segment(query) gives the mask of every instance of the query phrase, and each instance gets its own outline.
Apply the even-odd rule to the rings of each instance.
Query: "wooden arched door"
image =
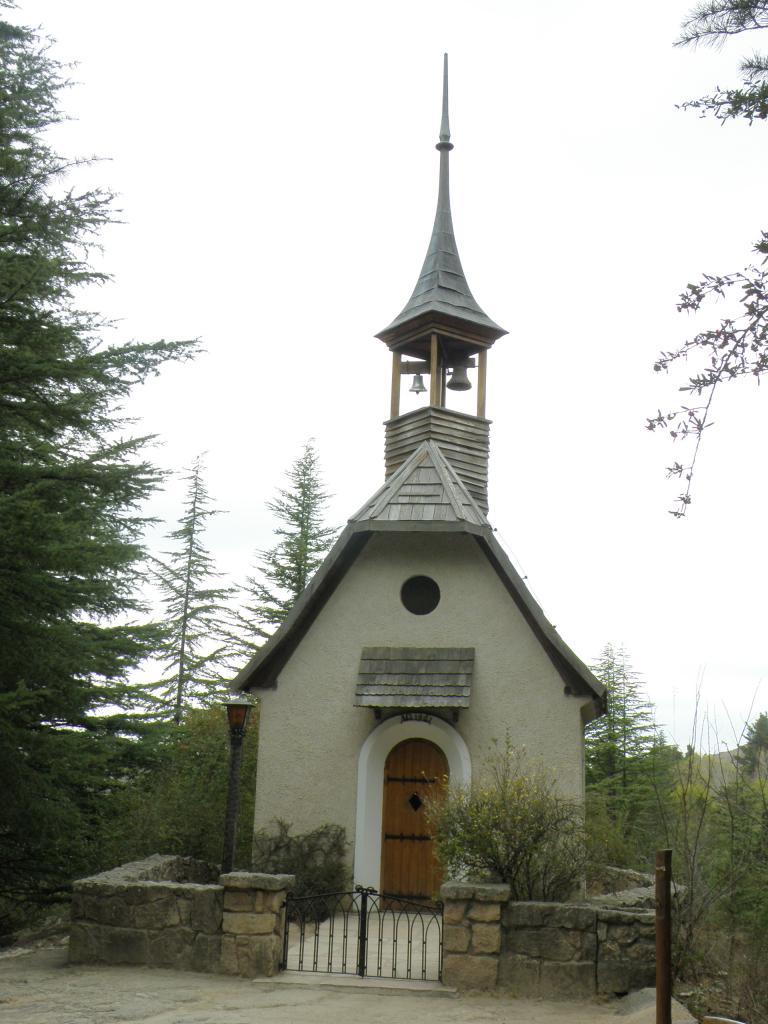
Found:
[[[433,795],[449,776],[446,756],[435,744],[423,739],[411,739],[402,742],[392,749],[385,762],[382,825],[382,854],[381,891],[411,899],[430,900],[437,895],[441,882],[440,870],[434,855],[432,836],[427,822],[424,803],[428,794]]]

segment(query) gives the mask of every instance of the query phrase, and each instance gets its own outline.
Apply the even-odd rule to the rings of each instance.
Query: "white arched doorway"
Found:
[[[358,761],[356,827],[355,834],[354,883],[380,889],[382,808],[385,764],[388,755],[395,746],[405,740],[419,738],[428,740],[442,750],[447,758],[451,785],[466,786],[471,782],[471,761],[466,743],[460,735],[451,725],[440,718],[424,715],[422,720],[415,720],[405,716],[386,719],[368,735],[361,748]]]

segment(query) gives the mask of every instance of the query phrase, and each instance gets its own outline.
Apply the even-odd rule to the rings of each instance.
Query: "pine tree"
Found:
[[[106,279],[90,267],[87,252],[110,217],[110,192],[98,189],[78,192],[67,183],[79,164],[59,156],[46,141],[46,130],[63,119],[58,104],[64,71],[33,31],[0,20],[0,775],[4,784],[0,815],[0,893],[20,898],[50,893],[75,872],[90,869],[98,857],[96,828],[102,794],[123,774],[136,746],[120,738],[130,721],[121,711],[129,706],[127,675],[154,647],[157,631],[134,622],[142,613],[138,582],[145,519],[140,507],[162,476],[142,455],[148,438],[131,437],[121,406],[135,386],[158,371],[166,360],[189,357],[194,346],[178,343],[105,345],[99,337],[107,325],[96,315],[77,308],[77,287]]]
[[[606,713],[588,725],[585,736],[586,748],[586,771],[588,784],[609,783],[612,788],[626,790],[631,785],[639,758],[651,751],[654,744],[654,724],[652,707],[642,694],[638,676],[631,666],[623,646],[617,649],[607,643],[598,662],[591,669],[606,688]]]
[[[311,579],[332,544],[337,530],[324,525],[323,518],[329,495],[323,491],[318,457],[313,442],[309,440],[300,456],[287,473],[289,486],[278,490],[276,499],[266,505],[281,523],[273,532],[281,539],[272,549],[258,553],[261,560],[256,575],[248,577],[243,591],[244,599],[231,630],[242,660],[252,655],[283,620]]]
[[[585,734],[585,750],[587,793],[587,819],[592,858],[598,866],[608,863],[619,866],[648,869],[648,853],[654,849],[663,833],[663,821],[659,820],[660,808],[671,785],[679,751],[665,742],[663,734],[655,730],[652,705],[644,697],[638,675],[632,668],[625,650],[607,644],[592,670],[606,688],[605,714],[588,725]]]
[[[229,651],[223,625],[227,612],[226,603],[233,589],[218,585],[214,561],[204,544],[204,534],[208,521],[221,512],[213,508],[204,482],[202,457],[198,455],[185,478],[188,485],[185,507],[178,527],[167,536],[177,546],[166,554],[166,560],[154,559],[155,577],[161,594],[164,610],[164,636],[158,657],[165,670],[161,680],[142,687],[150,695],[151,715],[164,718],[171,717],[177,725],[186,706],[207,703],[224,692],[222,672]]]

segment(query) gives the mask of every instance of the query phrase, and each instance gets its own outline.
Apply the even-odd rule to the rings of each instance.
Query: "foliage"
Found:
[[[0,821],[0,893],[15,899],[48,898],[68,878],[89,866],[94,850],[88,832],[101,798],[135,755],[134,746],[121,735],[130,725],[127,674],[157,643],[157,630],[134,621],[143,611],[137,596],[145,521],[140,506],[162,477],[142,453],[149,438],[133,437],[120,407],[135,386],[158,372],[166,360],[189,358],[195,346],[186,343],[104,344],[99,335],[108,326],[96,315],[76,307],[77,288],[106,280],[88,264],[101,227],[110,222],[110,192],[100,189],[78,191],[67,183],[80,162],[60,157],[46,141],[46,130],[64,120],[58,104],[65,71],[33,31],[0,20],[0,735],[0,773],[5,785]]]
[[[760,713],[754,722],[746,725],[744,739],[738,753],[738,762],[748,776],[755,779],[768,777],[768,714]]]
[[[202,457],[198,456],[185,478],[188,484],[186,504],[178,527],[168,535],[177,545],[174,550],[166,553],[167,561],[153,560],[164,607],[164,626],[162,642],[157,657],[166,670],[160,681],[141,686],[150,697],[151,713],[157,717],[171,717],[175,723],[180,722],[183,710],[194,702],[205,703],[224,692],[221,673],[228,650],[220,625],[226,613],[225,603],[232,589],[215,585],[216,574],[213,561],[202,540],[208,519],[220,513],[212,507],[204,481]]]
[[[553,780],[540,768],[528,762],[524,754],[515,750],[507,739],[504,746],[496,749],[484,765],[479,781],[470,788],[450,788],[439,798],[429,804],[428,815],[434,830],[435,852],[448,878],[483,877],[509,884],[513,900],[555,900],[567,898],[583,880],[585,861],[583,814],[581,808],[557,794]]]
[[[318,458],[314,445],[311,440],[287,473],[289,486],[278,490],[276,499],[266,505],[281,523],[274,531],[280,541],[270,550],[260,552],[259,575],[247,578],[244,607],[236,616],[231,635],[239,645],[241,657],[251,657],[270,634],[284,619],[322,561],[334,538],[336,530],[323,525],[323,515],[329,496],[323,491]]]
[[[623,647],[617,648],[608,643],[602,652],[598,663],[592,666],[592,671],[606,689],[604,714],[588,724],[585,735],[586,782],[593,785],[606,783],[625,793],[629,790],[636,775],[639,761],[653,746],[655,733],[651,703],[642,695],[637,673],[633,670]]]
[[[347,889],[350,879],[346,856],[348,845],[345,831],[341,826],[326,824],[302,835],[290,835],[291,825],[279,819],[274,822],[275,830],[271,833],[263,830],[254,834],[253,849],[253,870],[271,873],[293,874],[297,877],[292,892],[298,897],[327,893],[338,893]]]
[[[109,824],[104,830],[102,860],[111,866],[159,852],[185,855],[215,863],[221,863],[225,806],[230,764],[229,735],[226,711],[222,706],[203,709],[186,709],[178,725],[157,723],[145,741],[146,765],[129,779],[114,793]],[[249,870],[258,740],[258,708],[253,708],[243,741],[238,813],[239,826],[235,854],[235,868]]]
[[[633,670],[625,650],[607,644],[592,670],[606,688],[605,714],[587,725],[585,732],[585,754],[587,797],[587,828],[590,863],[598,869],[605,863],[623,867],[648,868],[651,854],[659,839],[657,794],[679,753],[675,747],[668,746],[655,728],[652,706],[644,696],[637,673]]]
[[[646,422],[649,430],[667,430],[673,440],[693,439],[693,453],[688,466],[677,461],[668,468],[668,475],[685,481],[685,489],[678,497],[678,505],[672,514],[682,517],[691,501],[691,482],[703,435],[710,421],[710,414],[717,387],[724,382],[751,376],[759,382],[768,365],[768,233],[764,232],[753,249],[764,257],[760,266],[749,266],[745,270],[724,276],[706,275],[698,282],[689,284],[678,300],[678,311],[698,312],[707,299],[735,296],[742,307],[739,314],[722,318],[717,325],[699,332],[676,350],[662,352],[654,365],[656,372],[667,371],[671,364],[679,360],[699,360],[698,369],[679,390],[702,400],[693,406],[684,405],[670,412],[660,411]]]
[[[720,755],[695,754],[692,743],[686,756],[677,763],[671,787],[659,791],[659,811],[664,830],[664,843],[673,849],[673,875],[679,887],[673,921],[673,964],[676,975],[691,983],[713,976],[725,978],[725,998],[728,1006],[739,1013],[749,992],[757,991],[748,976],[748,967],[768,927],[768,782],[759,776],[752,778],[745,772],[739,749],[731,754],[731,764],[723,766]]]
[[[676,45],[680,46],[701,44],[720,46],[731,36],[768,27],[768,2],[764,0],[704,0],[694,8],[683,23]],[[765,120],[768,116],[768,57],[755,52],[742,60],[740,67],[744,87],[717,91],[711,95],[682,104],[685,108],[699,109],[703,116],[709,112],[723,122],[736,118],[745,118],[751,124],[755,118]]]
[[[739,304],[737,313],[723,317],[715,327],[701,331],[676,350],[661,352],[653,368],[658,372],[666,372],[673,363],[682,360],[694,362],[696,369],[679,390],[695,399],[694,405],[685,404],[647,419],[647,429],[668,431],[673,440],[688,440],[694,445],[687,465],[677,460],[667,470],[669,476],[684,482],[684,490],[678,495],[676,507],[670,511],[678,518],[684,516],[691,501],[691,484],[704,432],[709,424],[712,405],[719,384],[750,376],[759,383],[768,366],[768,272],[765,268],[768,257],[768,233],[763,231],[753,250],[763,257],[758,266],[751,265],[740,271],[725,275],[706,274],[698,282],[689,284],[678,300],[678,311],[698,312],[707,300],[732,298]],[[676,45],[721,45],[731,36],[768,27],[768,0],[703,0],[693,10],[684,23]],[[730,119],[743,118],[750,122],[768,117],[768,56],[754,53],[741,63],[742,88],[723,90],[683,105],[715,116],[723,123]]]

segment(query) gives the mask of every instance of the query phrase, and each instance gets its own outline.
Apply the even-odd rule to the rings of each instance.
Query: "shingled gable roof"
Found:
[[[279,674],[330,597],[373,534],[392,531],[413,532],[459,532],[472,534],[563,680],[566,693],[593,697],[593,706],[585,708],[585,721],[595,716],[604,699],[604,689],[588,668],[564,642],[545,616],[494,535],[492,528],[434,442],[426,441],[412,455],[352,518],[281,626],[233,680],[233,688],[243,690],[270,688],[276,685]],[[426,508],[434,510],[433,518],[424,518]],[[418,489],[424,493],[414,494],[413,488]]]
[[[398,528],[395,524],[408,523],[411,529],[415,523],[435,524],[460,524],[460,528],[489,526],[488,521],[436,443],[426,439],[350,520],[351,523],[375,523],[379,529],[386,528],[385,524],[392,524],[391,528]]]

